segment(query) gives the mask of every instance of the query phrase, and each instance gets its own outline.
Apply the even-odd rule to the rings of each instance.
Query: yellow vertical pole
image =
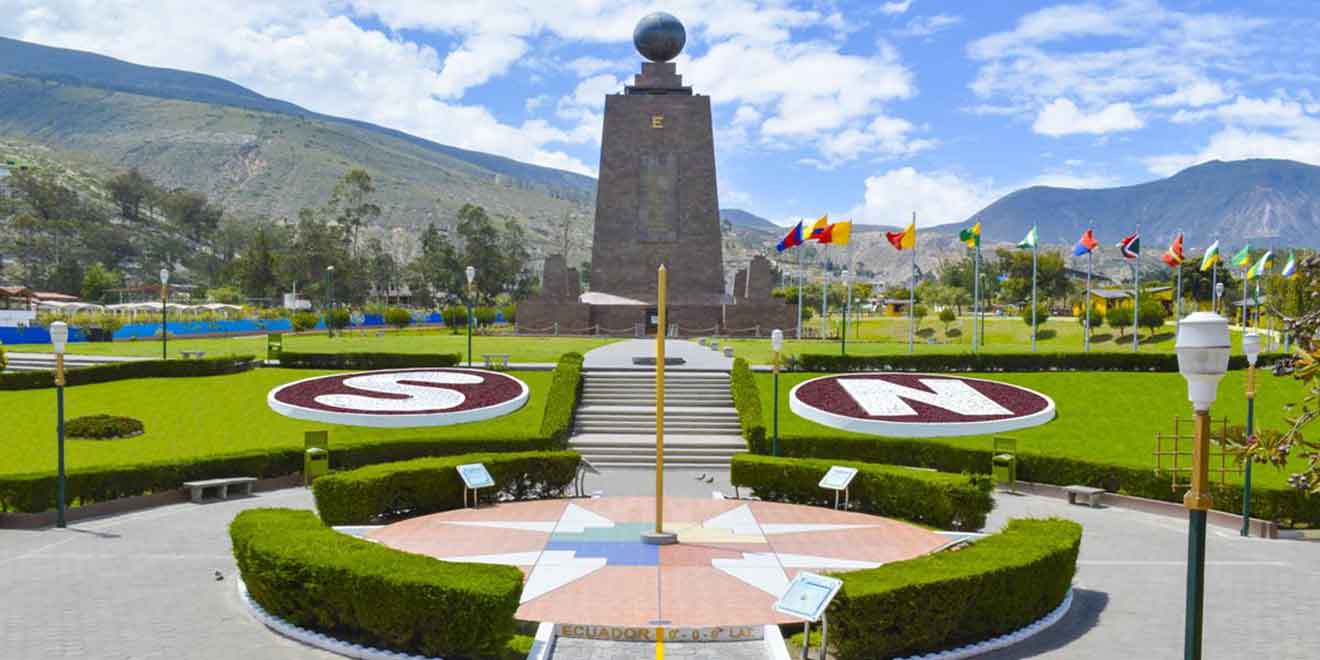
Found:
[[[663,264],[658,267],[658,288],[657,292],[658,310],[656,345],[656,496],[656,522],[655,533],[663,534],[664,460],[663,452],[664,444],[665,356],[666,315],[667,271]]]

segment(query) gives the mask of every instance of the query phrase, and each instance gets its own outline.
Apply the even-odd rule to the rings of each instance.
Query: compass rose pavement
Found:
[[[773,612],[773,603],[799,571],[830,572],[864,569],[925,554],[947,543],[949,538],[919,527],[871,515],[770,502],[684,498],[665,498],[665,529],[679,535],[678,545],[656,546],[641,543],[640,533],[654,528],[655,499],[647,497],[533,501],[451,511],[403,521],[372,532],[370,537],[388,546],[449,561],[501,564],[518,567],[526,576],[518,619],[562,623],[628,626],[716,626],[788,623],[795,619]]]

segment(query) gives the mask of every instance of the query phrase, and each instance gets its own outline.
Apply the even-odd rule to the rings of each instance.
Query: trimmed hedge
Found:
[[[69,420],[65,424],[65,432],[67,436],[75,438],[107,439],[122,438],[138,435],[144,432],[144,424],[139,420],[127,417],[100,414],[74,418]]]
[[[776,458],[739,453],[732,459],[731,480],[734,486],[752,488],[755,494],[765,500],[832,507],[835,493],[818,488],[818,483],[833,464],[858,468],[858,473],[850,484],[849,495],[855,511],[902,519],[938,528],[974,531],[984,527],[988,513],[993,509],[992,482],[986,475],[941,473],[900,466],[804,459]]]
[[[294,352],[285,350],[280,353],[279,362],[281,367],[288,368],[321,369],[347,369],[358,370],[439,367],[454,367],[460,364],[461,356],[457,354],[417,354],[366,352],[324,353]]]
[[[566,353],[559,359],[553,374],[541,426],[540,433],[550,445],[557,447],[566,447],[571,430],[574,412],[581,392],[583,356],[577,353]]]
[[[742,434],[749,443],[760,443],[766,439],[766,429],[759,391],[754,375],[747,360],[743,358],[734,358],[730,379],[731,394],[738,416]]]
[[[370,524],[394,508],[407,508],[409,515],[423,515],[462,507],[464,486],[456,468],[461,464],[484,463],[495,481],[495,491],[519,500],[560,495],[575,478],[581,457],[576,452],[561,451],[505,454],[469,454],[457,456],[427,458],[368,466],[353,471],[332,473],[316,480],[312,485],[321,520],[330,525]]]
[[[1085,353],[983,353],[846,356],[831,354],[805,354],[797,356],[795,366],[797,371],[830,373],[872,371],[949,372],[1121,371],[1178,372],[1177,359],[1174,353],[1090,352]],[[1288,354],[1277,353],[1260,356],[1258,366],[1269,366]],[[1248,364],[1244,355],[1233,355],[1230,360],[1230,369],[1245,369]]]
[[[444,562],[430,557],[403,552],[334,531],[321,523],[312,512],[283,509],[254,509],[240,513],[229,526],[235,559],[250,596],[269,612],[289,622],[358,643],[410,653],[448,657],[502,657],[515,631],[514,613],[518,607],[523,575],[514,567],[484,564]]]
[[[253,355],[245,355],[195,359],[132,361],[70,369],[65,372],[67,386],[73,386],[139,378],[199,377],[232,374],[253,369],[257,364]],[[16,390],[54,388],[54,371],[0,373],[0,390]]]
[[[830,637],[836,657],[842,660],[865,660],[916,655],[978,642],[1015,631],[1045,616],[1061,604],[1072,584],[1082,533],[1081,525],[1063,519],[1029,520],[1011,520],[1005,530],[956,551],[948,551],[840,575],[844,585],[829,609]]]

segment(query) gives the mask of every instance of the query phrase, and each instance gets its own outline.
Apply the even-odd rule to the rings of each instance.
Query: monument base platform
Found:
[[[517,334],[560,335],[588,335],[642,337],[655,335],[654,317],[657,309],[652,305],[595,305],[578,302],[547,302],[529,301],[517,305]],[[668,305],[669,337],[694,337],[716,335],[731,337],[769,337],[773,329],[787,330],[796,326],[797,305],[775,302],[715,305],[673,304]]]

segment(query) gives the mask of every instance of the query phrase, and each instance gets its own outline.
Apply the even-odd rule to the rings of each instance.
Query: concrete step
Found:
[[[609,383],[589,382],[584,384],[583,390],[588,392],[593,391],[601,391],[608,392],[626,390],[635,390],[656,391],[655,383]],[[676,391],[680,392],[699,391],[727,392],[729,388],[728,384],[680,383],[681,384],[666,383],[665,391]]]
[[[641,422],[655,423],[656,418],[653,414],[637,413],[614,414],[613,413],[578,413],[575,418],[579,423],[588,421],[605,423],[612,422],[622,422],[626,423]],[[732,422],[736,425],[739,421],[737,416],[724,413],[705,415],[688,413],[680,414],[665,414],[665,424],[683,422],[702,422],[723,423]]]
[[[584,458],[595,467],[628,466],[654,466],[656,461],[654,454],[648,455],[595,455],[583,454]],[[679,455],[674,455],[666,448],[665,457],[665,465],[697,466],[723,468],[727,469],[731,463],[732,455],[689,456]]]
[[[667,410],[674,407],[725,408],[732,406],[732,399],[714,399],[665,397],[664,402]],[[654,410],[655,398],[630,398],[613,399],[595,398],[582,401],[584,405],[595,406],[617,406],[640,407],[650,405]]]
[[[624,448],[643,452],[653,449],[655,444],[653,436],[644,436],[608,433],[573,434],[568,444],[575,449]],[[741,436],[733,434],[703,434],[686,436],[680,440],[671,441],[666,438],[666,447],[682,449],[720,448],[746,451],[746,444]]]
[[[621,414],[639,413],[653,415],[655,411],[654,401],[647,405],[580,405],[577,409],[577,414],[590,413]],[[682,406],[666,405],[665,410],[666,415],[694,413],[703,415],[707,415],[718,412],[724,414],[737,414],[736,410],[731,403],[723,408],[707,406]]]
[[[643,438],[654,438],[654,427],[627,428],[616,425],[575,425],[573,429],[574,433],[610,434],[615,435],[630,435]],[[666,426],[665,433],[667,438],[688,435],[730,434],[736,432],[736,428],[714,426],[674,427]]]

